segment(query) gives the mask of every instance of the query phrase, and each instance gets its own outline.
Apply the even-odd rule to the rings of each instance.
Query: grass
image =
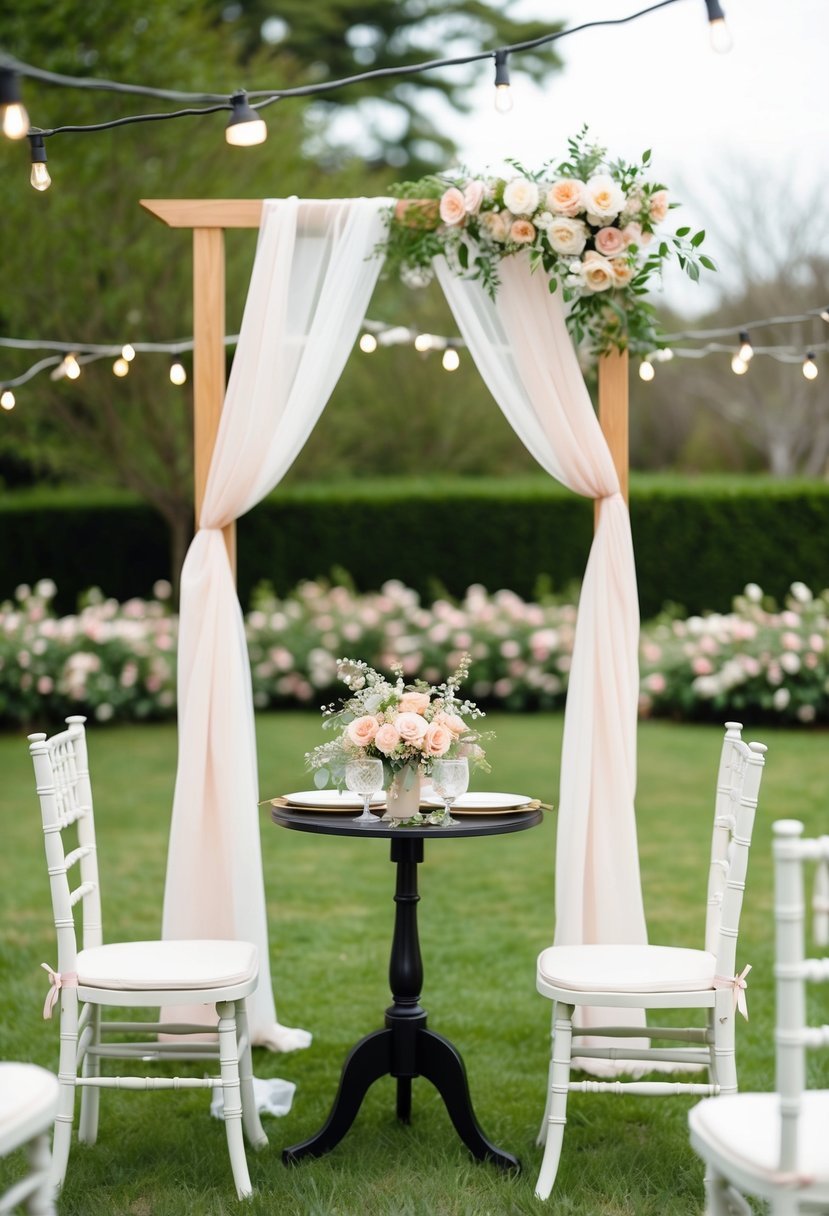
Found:
[[[532,1195],[541,1155],[533,1140],[543,1111],[551,1008],[534,990],[535,957],[553,936],[555,815],[530,832],[498,838],[428,844],[420,876],[420,930],[425,969],[423,1001],[432,1025],[463,1052],[478,1120],[491,1140],[517,1154],[525,1167],[517,1178],[473,1162],[457,1138],[434,1089],[423,1079],[414,1084],[412,1126],[396,1124],[392,1080],[373,1086],[350,1133],[332,1154],[286,1170],[279,1150],[313,1133],[327,1116],[347,1049],[362,1035],[382,1025],[391,927],[393,874],[386,845],[278,830],[263,812],[262,833],[274,986],[281,1021],[313,1031],[312,1048],[289,1056],[255,1051],[255,1073],[292,1079],[298,1086],[293,1109],[285,1119],[265,1119],[271,1147],[249,1158],[256,1195],[244,1211],[302,1216],[596,1216],[694,1216],[702,1211],[702,1166],[687,1144],[686,1115],[693,1100],[577,1095],[571,1099],[561,1167],[551,1203],[543,1205]],[[99,1143],[92,1149],[74,1143],[59,1211],[67,1216],[214,1216],[238,1212],[220,1124],[209,1119],[205,1092],[187,1091],[172,1096],[104,1093]],[[640,730],[638,817],[642,876],[651,941],[701,945],[707,854],[721,729],[648,722]],[[92,728],[90,740],[107,937],[141,938],[159,933],[175,750],[174,727]],[[0,1058],[30,1060],[55,1069],[58,1026],[39,1017],[46,983],[38,964],[55,958],[38,812],[24,737],[0,736],[2,856],[0,902]],[[749,993],[750,1021],[737,1029],[741,1087],[768,1088],[773,1084],[773,1012],[770,824],[777,817],[798,817],[814,832],[825,831],[829,765],[825,733],[763,730],[769,753],[749,873],[739,961],[753,963]],[[481,782],[556,799],[561,733],[560,716],[491,715],[493,776]],[[258,718],[261,796],[307,785],[300,756],[317,738],[317,717],[289,713]],[[0,1166],[0,1191],[21,1165],[16,1157]],[[829,1020],[825,1007],[812,1009],[816,1023]]]

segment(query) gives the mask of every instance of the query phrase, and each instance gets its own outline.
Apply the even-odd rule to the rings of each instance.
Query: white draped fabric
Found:
[[[301,201],[293,199],[265,201],[254,268],[198,525],[182,570],[178,672],[179,751],[164,901],[164,938],[237,938],[254,942],[260,951],[260,981],[249,1010],[253,1042],[282,1051],[308,1045],[310,1035],[277,1023],[271,982],[257,803],[259,798],[251,684],[243,619],[221,529],[250,509],[279,482],[303,446],[330,395],[354,344],[382,263],[371,253],[384,234],[384,199]],[[215,1024],[215,1013],[203,1007],[188,1014],[199,1025]]]
[[[478,282],[456,276],[441,257],[435,263],[437,275],[469,350],[490,392],[529,451],[546,471],[576,493],[600,500],[599,518],[582,586],[565,713],[556,858],[556,944],[644,943],[647,938],[640,882],[634,808],[638,695],[638,596],[629,516],[613,461],[592,406],[567,329],[560,291],[550,294],[545,275],[530,273],[528,259],[517,256],[501,261],[501,285],[494,303]],[[625,1017],[631,1011],[597,1010],[597,1020],[606,1024],[640,1024],[641,1016]]]

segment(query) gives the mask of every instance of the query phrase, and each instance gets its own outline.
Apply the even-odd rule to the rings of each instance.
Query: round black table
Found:
[[[543,818],[540,809],[493,815],[463,815],[454,827],[423,826],[396,828],[385,822],[367,826],[356,824],[350,815],[304,811],[274,806],[271,812],[274,823],[291,829],[325,835],[358,837],[364,840],[384,838],[391,839],[391,861],[396,864],[395,917],[389,969],[392,1003],[385,1013],[385,1028],[364,1036],[351,1050],[343,1067],[339,1087],[331,1112],[322,1128],[310,1138],[282,1151],[283,1163],[292,1164],[307,1156],[319,1156],[333,1149],[352,1126],[366,1092],[376,1080],[389,1074],[397,1080],[397,1118],[408,1123],[411,1117],[411,1079],[424,1075],[440,1093],[457,1133],[477,1160],[488,1160],[505,1169],[520,1169],[518,1158],[492,1144],[483,1133],[473,1111],[462,1056],[449,1040],[427,1028],[427,1012],[418,1004],[424,976],[417,927],[417,865],[424,860],[424,839],[441,840],[512,833],[536,826]]]

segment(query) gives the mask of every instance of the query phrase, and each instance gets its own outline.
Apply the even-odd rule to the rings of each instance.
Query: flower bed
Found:
[[[337,690],[336,659],[358,651],[373,666],[388,672],[398,660],[405,676],[437,682],[469,652],[469,695],[489,707],[518,711],[563,707],[577,614],[573,603],[529,603],[506,589],[492,593],[479,586],[470,587],[461,601],[437,600],[427,608],[412,590],[393,580],[376,593],[358,594],[346,586],[306,582],[282,600],[263,588],[246,620],[256,708],[318,706]],[[804,724],[829,722],[829,590],[815,596],[801,583],[794,584],[783,608],[778,608],[753,584],[735,599],[732,612],[682,619],[664,616],[642,626],[640,713],[689,719],[736,717]],[[8,725],[59,721],[69,713],[85,713],[100,721],[163,718],[175,715],[176,619],[169,610],[169,584],[155,584],[156,599],[118,602],[91,591],[77,614],[57,619],[51,608],[55,585],[44,579],[33,588],[19,587],[15,602],[0,605],[0,721]]]

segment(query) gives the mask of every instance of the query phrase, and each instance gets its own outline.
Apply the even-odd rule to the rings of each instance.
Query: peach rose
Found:
[[[653,223],[660,223],[666,218],[668,209],[668,195],[666,190],[660,190],[651,195],[649,210],[650,218]]]
[[[533,213],[539,204],[539,190],[536,184],[525,178],[516,178],[509,182],[504,190],[504,205],[515,215],[525,216]]]
[[[626,286],[632,279],[636,268],[629,265],[626,259],[621,257],[611,259],[611,265],[616,286]]]
[[[444,723],[433,722],[429,726],[425,734],[422,745],[423,750],[427,755],[438,756],[444,755],[454,741],[454,735]]]
[[[467,732],[467,725],[459,715],[442,711],[435,716],[434,721],[446,726],[452,733],[459,736]]]
[[[428,694],[417,692],[406,692],[401,697],[398,706],[398,713],[412,713],[422,715],[428,707],[430,702],[430,698]]]
[[[512,224],[510,230],[510,239],[517,243],[532,243],[536,235],[536,230],[533,224],[529,220],[521,219],[516,219]]]
[[[625,204],[625,196],[622,190],[610,175],[601,174],[593,177],[585,184],[585,199],[586,209],[590,215],[598,217],[599,221],[613,219],[621,211]]]
[[[361,747],[365,747],[373,741],[377,733],[378,725],[376,718],[370,715],[365,715],[355,719],[349,723],[346,729],[347,736],[351,742]]]
[[[439,208],[440,219],[447,225],[454,226],[461,224],[466,217],[466,207],[463,193],[455,187],[449,187],[441,198]]]
[[[626,247],[626,241],[621,231],[613,227],[606,227],[599,230],[595,235],[595,245],[597,250],[605,256],[613,258],[620,254]]]
[[[589,251],[584,257],[582,269],[582,280],[586,288],[592,292],[600,292],[615,286],[615,279],[612,264],[595,251]]]
[[[399,714],[395,720],[394,725],[401,740],[405,743],[419,744],[427,730],[428,725],[422,715],[412,712],[404,712]]]
[[[464,198],[465,209],[468,214],[477,215],[479,211],[484,197],[485,187],[484,181],[474,180],[467,184],[463,192]]]
[[[374,744],[383,754],[388,755],[394,751],[400,741],[400,736],[398,732],[391,723],[385,723],[378,728],[374,740]]]
[[[583,221],[557,216],[547,230],[546,236],[549,243],[555,252],[565,255],[576,256],[582,252],[586,243],[588,231]]]
[[[481,216],[481,225],[484,232],[494,241],[502,242],[506,240],[513,217],[507,212],[500,212],[488,211]]]
[[[584,183],[577,179],[560,179],[552,184],[547,193],[546,202],[549,209],[558,214],[573,217],[584,209]]]

